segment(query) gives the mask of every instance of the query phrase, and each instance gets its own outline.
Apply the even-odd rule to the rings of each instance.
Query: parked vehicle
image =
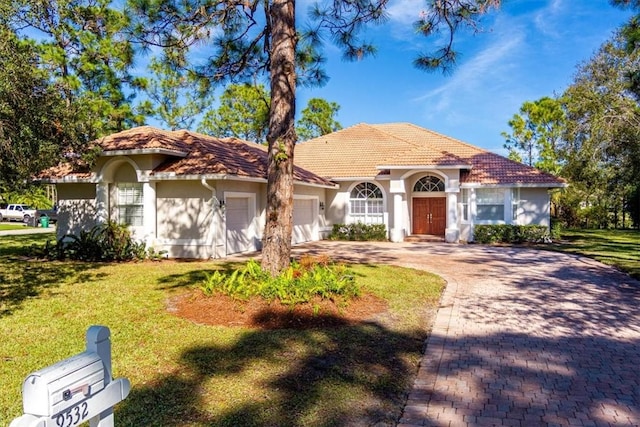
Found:
[[[32,208],[28,205],[24,204],[8,204],[5,209],[0,209],[0,221],[18,221],[26,223],[29,223],[31,219],[36,217],[37,210]]]
[[[57,222],[58,218],[58,210],[57,205],[54,205],[53,209],[38,209],[37,212],[36,216],[39,220],[43,217],[48,217],[49,221],[49,223],[54,224]]]

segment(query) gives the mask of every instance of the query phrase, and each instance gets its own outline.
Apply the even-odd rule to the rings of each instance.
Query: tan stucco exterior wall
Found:
[[[548,190],[545,188],[522,188],[520,191],[520,199],[518,220],[518,224],[525,225],[535,224],[550,227],[550,198]]]
[[[158,182],[156,186],[157,206],[157,237],[164,239],[184,239],[199,240],[206,236],[212,225],[213,210],[212,205],[212,193],[197,181],[170,181],[166,182]]]
[[[57,184],[58,210],[57,237],[60,238],[68,234],[79,235],[81,230],[89,230],[97,224],[96,219],[96,184],[75,184]]]

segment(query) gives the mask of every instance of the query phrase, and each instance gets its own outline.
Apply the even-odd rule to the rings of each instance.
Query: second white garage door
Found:
[[[292,244],[316,240],[315,237],[314,205],[317,203],[316,199],[294,199],[293,214],[293,223]]]

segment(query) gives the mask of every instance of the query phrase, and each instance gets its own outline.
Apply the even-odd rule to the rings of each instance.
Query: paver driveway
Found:
[[[419,372],[399,426],[609,426],[640,426],[640,283],[613,269],[590,259],[565,254],[521,248],[488,247],[477,245],[453,245],[437,243],[368,243],[318,242],[294,248],[294,252],[328,252],[335,258],[395,264],[428,270],[440,275],[448,281]]]

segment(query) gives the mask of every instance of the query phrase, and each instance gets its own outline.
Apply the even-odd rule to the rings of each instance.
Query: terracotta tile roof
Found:
[[[36,175],[34,179],[39,180],[48,181],[60,179],[64,177],[69,177],[78,180],[86,180],[92,178],[92,173],[84,166],[81,170],[79,165],[75,167],[69,163],[62,163],[58,165],[45,170]]]
[[[188,131],[166,131],[148,126],[144,126],[123,131],[100,139],[96,142],[103,148],[103,154],[107,155],[111,152],[137,153],[162,149],[165,153],[174,152],[176,156],[171,156],[162,164],[153,170],[151,174],[160,178],[168,176],[189,176],[224,175],[262,179],[267,179],[267,152],[265,146],[233,138],[217,138]],[[62,165],[46,172],[43,177],[53,180],[65,177],[70,179],[87,178],[87,174],[71,170],[70,165]],[[318,176],[311,172],[296,166],[294,170],[294,180],[305,183],[326,186],[334,186],[331,182]]]
[[[185,154],[191,149],[190,145],[186,143],[185,139],[190,132],[184,131],[167,131],[149,126],[142,126],[122,131],[96,140],[105,152],[112,151],[146,150],[153,149],[161,149]]]
[[[376,177],[392,168],[420,168],[456,167],[462,169],[461,182],[471,184],[502,185],[510,184],[562,186],[564,181],[556,177],[461,141],[408,123],[372,124],[360,124],[299,144],[296,148],[295,163],[328,179]]]
[[[560,186],[566,183],[564,180],[535,168],[527,166],[491,152],[485,152],[472,157],[473,168],[464,175],[461,175],[461,183],[476,183],[501,185],[499,184],[540,185]]]
[[[399,149],[409,149],[406,143],[394,136],[367,124],[360,124],[298,144],[295,149],[294,162],[298,165],[314,171],[318,175],[328,178],[359,177],[376,177],[381,171],[377,169],[383,159],[394,153]]]

